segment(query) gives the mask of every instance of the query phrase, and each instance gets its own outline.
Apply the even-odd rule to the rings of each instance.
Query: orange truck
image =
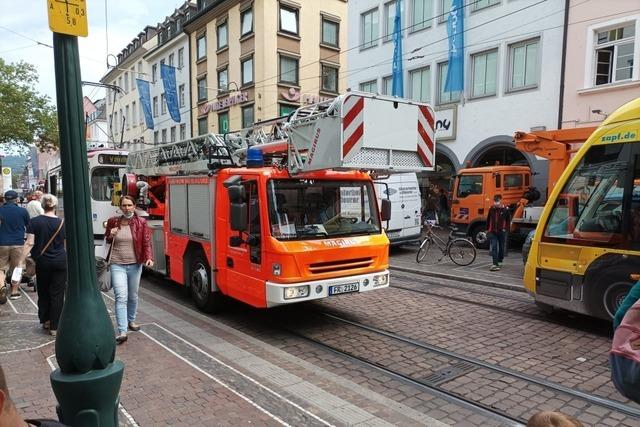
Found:
[[[213,134],[129,153],[128,173],[123,178],[123,193],[135,196],[139,207],[149,212],[156,271],[190,290],[197,308],[211,313],[220,308],[226,296],[256,307],[270,307],[349,293],[373,291],[389,286],[388,239],[381,224],[390,217],[391,204],[387,199],[378,204],[372,175],[414,171],[433,170],[434,153],[434,112],[428,105],[401,99],[354,92],[349,92],[330,101],[300,108],[287,117],[259,123],[249,129],[222,135]]]
[[[511,237],[521,241],[535,228],[543,208],[532,204],[541,197],[540,192],[532,186],[532,172],[528,166],[495,166],[461,169],[455,178],[452,191],[451,210],[451,221],[459,233],[469,236],[476,246],[485,248],[489,246],[486,234],[486,218],[495,194],[500,194],[505,205],[510,207],[512,211]],[[554,187],[573,155],[596,128],[592,127],[546,131],[524,132],[515,132],[514,141],[518,150],[547,159],[549,167],[548,180],[548,189]]]

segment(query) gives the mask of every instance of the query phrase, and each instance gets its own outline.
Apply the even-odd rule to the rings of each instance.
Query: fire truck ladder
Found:
[[[235,166],[236,164],[232,158],[232,153],[239,147],[235,147],[218,134],[209,134],[174,143],[164,144],[137,151],[131,151],[128,157],[127,168],[139,174],[147,176],[206,173],[212,169]]]

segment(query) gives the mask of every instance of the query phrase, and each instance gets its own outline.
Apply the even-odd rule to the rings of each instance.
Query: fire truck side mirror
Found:
[[[229,197],[230,203],[235,204],[240,204],[246,202],[246,198],[245,187],[241,185],[231,185],[227,188]]]
[[[381,219],[382,221],[386,221],[390,220],[391,216],[391,201],[387,199],[382,199],[381,202]]]
[[[245,203],[230,203],[230,220],[231,230],[236,231],[242,232],[246,230],[248,225],[247,204]]]

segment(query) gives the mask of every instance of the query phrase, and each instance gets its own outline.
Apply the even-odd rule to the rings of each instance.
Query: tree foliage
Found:
[[[48,96],[39,94],[34,87],[38,80],[38,75],[34,66],[25,62],[7,63],[0,57],[0,144],[7,144],[18,148],[35,143],[41,151],[58,146],[58,128],[56,108],[51,102]]]

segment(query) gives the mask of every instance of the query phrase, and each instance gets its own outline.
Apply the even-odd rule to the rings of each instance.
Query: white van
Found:
[[[389,199],[391,202],[391,220],[383,222],[383,226],[390,241],[391,245],[397,245],[419,241],[421,236],[421,200],[419,187],[417,177],[415,173],[390,174],[388,178],[375,180],[376,192],[380,204],[380,199]]]

